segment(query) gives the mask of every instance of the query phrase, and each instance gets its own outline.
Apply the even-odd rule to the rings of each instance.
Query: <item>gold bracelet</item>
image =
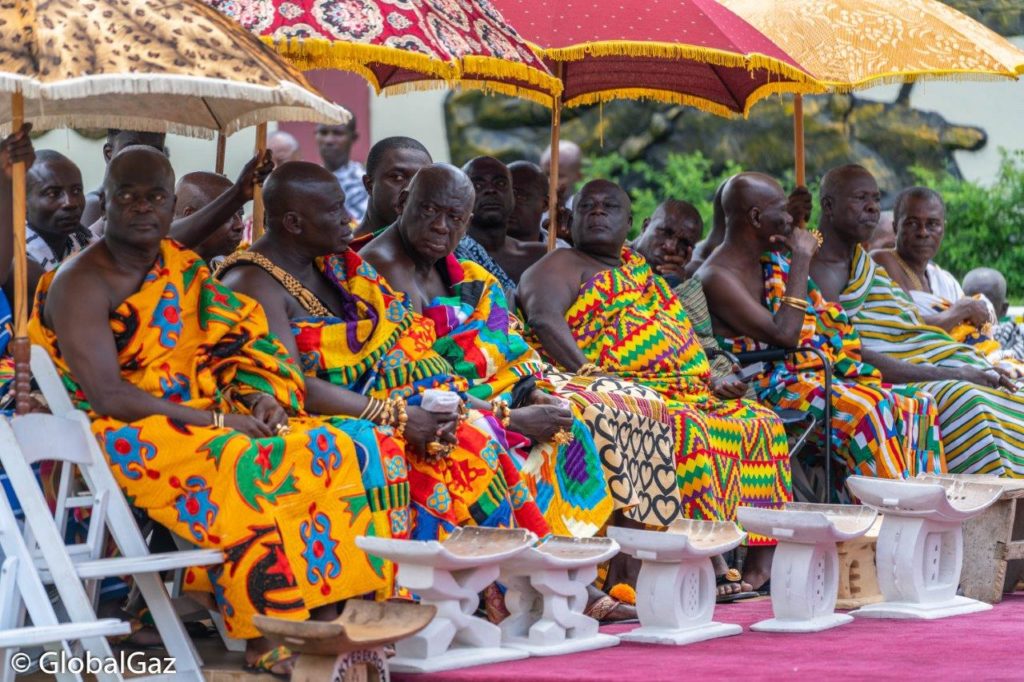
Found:
[[[406,402],[400,398],[396,398],[393,402],[395,431],[396,436],[401,437],[404,435],[405,430],[408,420],[408,416],[406,406]]]
[[[576,371],[576,375],[583,377],[587,377],[600,371],[600,368],[596,364],[590,363],[585,363]]]
[[[807,301],[805,301],[796,297],[788,296],[784,296],[780,299],[783,305],[787,305],[795,309],[806,312],[807,306]]]
[[[511,410],[508,404],[504,399],[497,398],[491,401],[491,409],[492,413],[502,426],[502,427],[507,429],[509,427],[511,419]]]
[[[371,397],[358,418],[376,423],[385,406],[384,401]]]

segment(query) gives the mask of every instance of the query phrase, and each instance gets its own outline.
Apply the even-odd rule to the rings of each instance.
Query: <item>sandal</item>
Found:
[[[636,618],[617,619],[608,617],[624,602],[606,595],[599,598],[590,604],[584,611],[584,615],[594,619],[603,624],[614,623],[618,624],[623,623],[636,622]]]
[[[268,674],[280,679],[289,680],[291,676],[291,672],[284,673],[280,672],[274,672],[274,667],[298,657],[283,645],[275,647],[261,655],[257,660],[250,664],[245,664],[244,671],[255,674]]]
[[[736,601],[754,598],[760,595],[758,592],[752,590],[744,591],[740,591],[726,594],[716,595],[716,603],[721,604],[731,603]],[[728,574],[716,576],[716,588],[725,585],[742,585],[742,579],[734,579]]]

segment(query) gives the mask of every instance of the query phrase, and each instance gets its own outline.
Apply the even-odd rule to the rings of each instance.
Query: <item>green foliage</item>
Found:
[[[940,176],[919,168],[911,168],[912,172],[921,184],[931,187],[942,193],[946,206],[946,232],[937,261],[959,278],[975,267],[985,266],[997,269],[1007,278],[1009,299],[1018,301],[1024,293],[1024,152],[1004,152],[997,179],[990,187],[959,180],[946,175]]]
[[[719,184],[727,178],[743,169],[731,162],[722,167],[716,168],[712,161],[699,152],[685,154],[669,153],[663,169],[656,169],[650,164],[641,160],[629,162],[617,152],[588,159],[583,174],[583,183],[595,179],[606,179],[614,181],[626,188],[632,199],[633,226],[630,237],[635,237],[639,232],[644,220],[650,216],[661,202],[669,198],[686,201],[694,205],[704,219],[705,233],[710,229],[712,214],[712,198]]]

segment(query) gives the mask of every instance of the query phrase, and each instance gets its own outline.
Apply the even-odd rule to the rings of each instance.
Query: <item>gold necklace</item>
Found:
[[[921,291],[930,292],[930,288],[912,268],[905,261],[899,254],[896,249],[889,250],[895,258],[907,277],[911,279],[912,288]]]

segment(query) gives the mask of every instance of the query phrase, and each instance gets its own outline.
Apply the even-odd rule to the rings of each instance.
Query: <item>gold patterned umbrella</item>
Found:
[[[1024,72],[1024,53],[1005,39],[964,14],[937,0],[719,0],[722,4],[747,21],[792,56],[815,78],[833,92],[846,92],[890,82],[906,83],[928,78],[973,80],[1015,79]],[[797,142],[797,182],[803,185],[802,106],[798,95],[795,119]]]
[[[302,76],[250,33],[197,0],[0,0],[0,92],[10,94],[0,100],[0,135],[31,121],[36,131],[65,126],[119,128],[210,137],[274,120],[299,120],[338,124],[349,120],[346,110],[321,98]],[[13,184],[15,298],[14,302],[16,379],[15,384],[19,412],[27,409],[28,364],[25,229],[25,164],[15,164]]]

